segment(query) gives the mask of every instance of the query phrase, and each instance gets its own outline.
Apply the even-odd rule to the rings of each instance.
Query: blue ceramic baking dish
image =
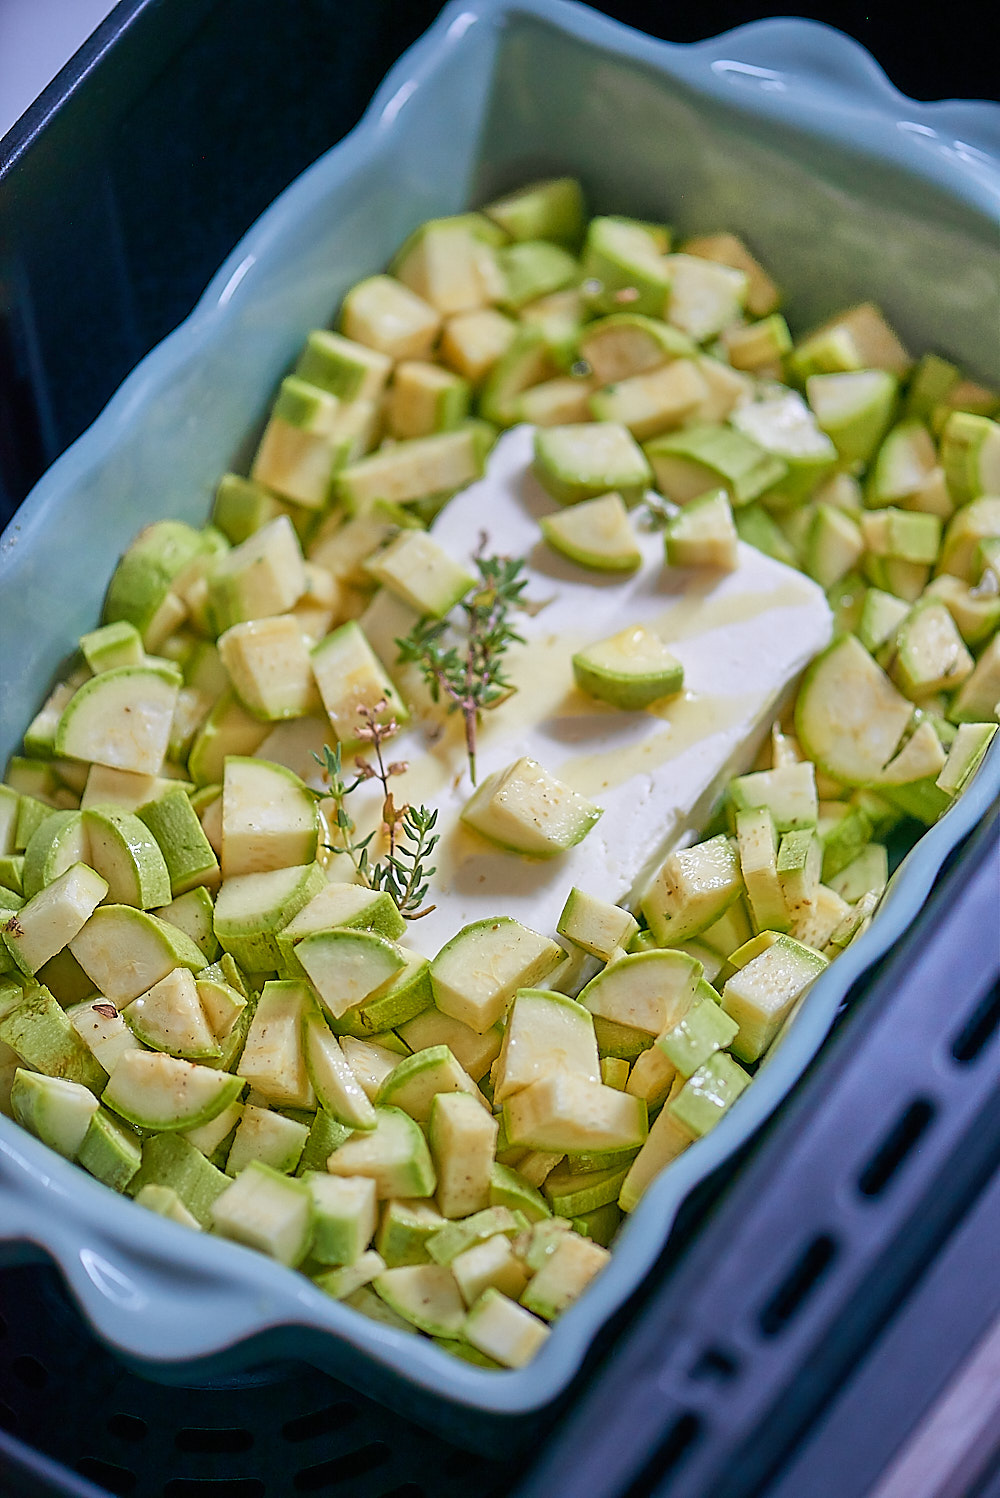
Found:
[[[537,175],[578,174],[594,208],[668,220],[682,233],[728,229],[744,234],[786,289],[789,318],[798,329],[862,297],[876,300],[913,349],[937,349],[985,381],[999,381],[997,211],[1000,200],[1000,108],[974,103],[917,104],[897,93],[867,53],[831,28],[794,20],[766,20],[692,46],[656,42],[563,0],[453,0],[427,35],[393,68],[358,128],[286,190],[233,251],[189,319],[138,366],[96,422],[38,484],[0,543],[4,686],[0,709],[0,754],[9,754],[71,643],[97,619],[105,582],[129,537],[155,515],[203,521],[219,474],[244,460],[275,387],[308,329],[329,320],[348,285],[381,265],[418,221],[462,208]],[[42,1251],[55,1260],[93,1327],[122,1355],[161,1380],[198,1381],[272,1358],[295,1357],[322,1367],[464,1444],[495,1444],[526,1424],[569,1386],[599,1328],[636,1288],[661,1250],[680,1205],[698,1182],[734,1152],[780,1101],[818,1049],[849,987],[917,916],[942,862],[1000,791],[1000,752],[996,748],[965,795],[904,862],[871,929],[816,984],[783,1044],[726,1119],[663,1175],[622,1231],[610,1267],[558,1325],[537,1359],[523,1371],[492,1373],[460,1363],[427,1342],[366,1320],[275,1263],[222,1240],[194,1235],[119,1198],[0,1117],[0,1251],[12,1260]]]

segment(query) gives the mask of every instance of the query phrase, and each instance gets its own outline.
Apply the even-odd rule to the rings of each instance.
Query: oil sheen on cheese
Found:
[[[604,809],[604,816],[580,844],[553,859],[535,859],[501,850],[461,825],[458,817],[471,792],[460,716],[417,706],[411,726],[391,743],[391,758],[408,762],[408,772],[392,782],[394,799],[438,808],[440,837],[429,898],[437,908],[408,926],[406,943],[431,956],[463,925],[481,918],[505,913],[551,936],[571,885],[613,902],[632,904],[669,849],[695,836],[727,778],[748,768],[786,690],[831,636],[832,620],[823,591],[809,579],[741,542],[738,569],[729,573],[666,567],[661,531],[643,528],[640,512],[634,518],[644,562],[629,578],[579,568],[552,551],[542,540],[537,520],[556,506],[530,473],[534,429],[522,425],[499,438],[484,478],[454,498],[433,524],[433,534],[458,561],[469,562],[486,534],[485,552],[525,558],[531,610],[516,616],[525,644],[510,647],[507,673],[518,691],[482,718],[477,747],[478,780],[525,754]],[[624,711],[591,699],[576,688],[570,663],[573,652],[635,623],[655,629],[684,666],[684,691],[639,713]],[[376,787],[364,786],[351,799],[361,832],[377,821]]]

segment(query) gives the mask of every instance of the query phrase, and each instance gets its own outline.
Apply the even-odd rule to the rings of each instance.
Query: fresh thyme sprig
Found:
[[[436,869],[425,864],[440,839],[433,831],[438,813],[425,807],[396,806],[388,781],[406,772],[406,761],[384,762],[382,743],[398,731],[398,723],[382,718],[387,703],[383,700],[369,707],[358,707],[362,723],[357,738],[372,745],[376,763],[356,757],[357,774],[349,783],[343,776],[341,745],[323,745],[323,754],[314,756],[322,767],[329,787],[320,794],[334,803],[334,824],[340,838],[339,844],[326,845],[349,856],[361,883],[370,889],[388,892],[404,919],[416,920],[436,909],[433,904],[420,909]],[[357,841],[354,836],[357,827],[346,806],[349,795],[367,780],[377,779],[383,787],[382,830],[389,844],[386,862],[372,862],[368,853],[375,831]]]
[[[383,743],[399,732],[399,724],[391,717],[384,717],[389,702],[384,698],[370,706],[360,705],[357,710],[363,724],[357,731],[357,740],[371,744],[375,755],[375,765],[357,755],[355,759],[359,782],[376,778],[383,787],[382,822],[388,842],[390,860],[395,854],[397,838],[407,806],[396,808],[389,784],[390,777],[404,774],[408,767],[406,761],[395,761],[386,765],[382,752]]]
[[[433,904],[419,909],[427,893],[430,879],[436,872],[436,866],[425,867],[425,861],[433,852],[439,840],[439,835],[433,832],[439,812],[424,807],[405,806],[400,817],[400,837],[395,850],[384,864],[377,864],[371,871],[371,887],[386,890],[406,919],[416,920],[428,914],[436,908]]]
[[[370,887],[365,871],[368,862],[367,849],[375,832],[356,842],[354,836],[356,825],[347,809],[347,798],[363,781],[365,777],[358,775],[349,784],[343,777],[341,744],[332,748],[327,744],[323,744],[322,755],[313,755],[322,768],[328,786],[318,795],[322,798],[332,801],[334,826],[340,838],[339,844],[325,844],[332,851],[344,853],[350,858],[361,881]]]
[[[474,560],[481,579],[458,605],[464,614],[464,636],[458,644],[449,644],[445,633],[451,628],[447,620],[421,618],[406,637],[397,640],[400,662],[418,664],[435,702],[447,698],[450,711],[459,711],[463,716],[467,756],[472,783],[476,784],[476,736],[482,712],[498,705],[517,689],[505,674],[503,658],[510,644],[524,640],[512,627],[509,618],[511,611],[523,606],[521,596],[528,580],[521,575],[524,561],[484,554],[487,538],[483,533]]]

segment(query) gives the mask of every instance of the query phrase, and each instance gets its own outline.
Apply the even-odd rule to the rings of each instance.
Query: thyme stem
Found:
[[[496,706],[516,689],[505,674],[503,657],[511,643],[524,643],[509,621],[510,612],[523,606],[521,596],[528,580],[522,575],[523,561],[485,554],[487,539],[483,533],[474,559],[480,578],[459,605],[464,617],[464,632],[457,644],[449,643],[449,625],[447,620],[421,618],[406,637],[397,640],[400,661],[418,664],[436,702],[446,697],[450,710],[462,714],[470,779],[476,784],[477,729],[483,712]]]

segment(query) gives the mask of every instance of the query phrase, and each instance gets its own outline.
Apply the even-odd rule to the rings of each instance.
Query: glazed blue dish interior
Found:
[[[347,287],[380,267],[420,220],[462,209],[537,176],[570,173],[582,179],[592,211],[620,211],[672,223],[680,235],[728,229],[744,237],[785,290],[788,321],[798,331],[845,304],[875,300],[915,354],[933,348],[985,382],[999,382],[997,212],[1000,195],[1000,109],[982,104],[917,105],[895,91],[869,56],[838,33],[812,23],[775,19],[687,47],[652,41],[562,0],[473,0],[448,6],[432,30],[391,72],[359,128],[288,188],[236,248],[187,321],[137,368],[96,423],[41,481],[4,537],[0,552],[4,653],[0,751],[7,758],[76,637],[97,622],[105,584],[122,549],[145,522],[168,515],[203,524],[219,474],[244,467],[275,389],[310,328],[329,323]],[[116,1196],[0,1118],[0,1235],[11,1258],[41,1249],[55,1259],[83,1309],[104,1339],[157,1377],[185,1381],[288,1355],[311,1361],[468,1444],[490,1426],[540,1410],[568,1387],[599,1327],[634,1291],[661,1250],[680,1204],[701,1178],[732,1154],[782,1098],[819,1047],[849,987],[917,915],[945,855],[985,813],[1000,787],[1000,758],[995,748],[968,791],[904,862],[871,929],[817,982],[784,1042],[728,1116],[659,1179],[620,1233],[611,1265],[559,1323],[535,1362],[518,1372],[492,1373],[456,1361],[429,1342],[366,1320],[275,1263],[222,1240],[194,1235]]]

